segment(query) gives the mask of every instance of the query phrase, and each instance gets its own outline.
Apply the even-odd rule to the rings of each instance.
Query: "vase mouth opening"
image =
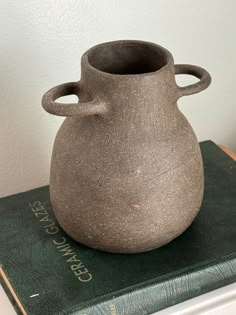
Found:
[[[161,71],[169,62],[172,59],[172,55],[164,48],[156,44],[143,41],[125,40],[121,40],[97,45],[88,50],[82,58],[86,58],[86,62],[89,66],[98,71],[108,75],[127,76],[147,75]]]

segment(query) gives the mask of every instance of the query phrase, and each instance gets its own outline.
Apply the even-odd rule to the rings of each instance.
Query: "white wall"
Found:
[[[236,1],[232,0],[177,0],[99,0],[95,1],[81,0],[34,0],[10,1],[0,0],[0,196],[6,195],[43,185],[48,183],[50,159],[53,141],[62,119],[48,114],[42,110],[40,103],[42,94],[49,88],[59,83],[80,79],[80,58],[82,53],[90,47],[101,42],[119,39],[140,39],[156,42],[169,49],[174,56],[176,63],[191,63],[205,67],[211,73],[213,80],[211,87],[202,93],[184,98],[179,101],[180,108],[188,118],[200,140],[211,139],[218,143],[223,143],[236,150],[236,104],[235,100],[236,82],[236,44],[235,23]],[[190,82],[189,77],[184,83]]]

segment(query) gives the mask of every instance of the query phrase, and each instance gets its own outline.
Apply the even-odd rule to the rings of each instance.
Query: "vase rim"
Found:
[[[105,42],[94,46],[87,50],[83,55],[81,60],[82,64],[91,70],[105,76],[121,78],[132,78],[152,76],[160,73],[166,69],[171,64],[173,64],[173,57],[171,53],[165,48],[157,44],[151,42],[138,40],[117,40],[115,41]],[[137,60],[140,58],[141,62],[146,64],[148,71],[140,71],[136,68],[134,69],[135,63],[132,70],[136,73],[130,73],[127,69],[127,74],[124,70],[125,66],[130,66],[127,55],[131,55],[133,49],[133,54],[132,54],[135,58],[137,67],[140,67]],[[107,71],[105,67],[109,68],[109,66],[105,66],[107,60],[109,64],[109,57],[110,59],[110,65],[112,68],[112,62],[121,64],[123,73],[120,73],[119,66],[116,65],[116,70],[112,69],[112,71]],[[156,53],[160,60],[152,58],[144,58],[147,57],[154,57]],[[111,61],[112,57],[116,61]],[[145,64],[141,66],[145,69]],[[137,54],[137,50],[139,50],[139,55]]]

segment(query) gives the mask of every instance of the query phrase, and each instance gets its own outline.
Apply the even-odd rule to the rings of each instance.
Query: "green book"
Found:
[[[236,278],[236,163],[210,140],[200,143],[203,157],[205,176],[205,190],[203,204],[197,217],[190,227],[179,237],[164,247],[143,254],[111,254],[94,250],[75,242],[61,230],[53,214],[50,202],[48,186],[39,188],[0,199],[0,257],[2,284],[19,314],[36,315],[107,315],[139,315],[150,314],[173,305],[234,282]]]

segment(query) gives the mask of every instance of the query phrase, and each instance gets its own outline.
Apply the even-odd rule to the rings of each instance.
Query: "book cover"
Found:
[[[143,254],[111,254],[94,250],[75,242],[62,231],[55,218],[50,203],[48,186],[39,188],[0,199],[0,271],[5,289],[18,313],[30,315],[106,315],[139,315],[150,314],[183,301],[231,283],[236,280],[236,163],[210,140],[200,143],[204,162],[205,182],[204,200],[200,212],[190,227],[179,237],[164,247]]]

